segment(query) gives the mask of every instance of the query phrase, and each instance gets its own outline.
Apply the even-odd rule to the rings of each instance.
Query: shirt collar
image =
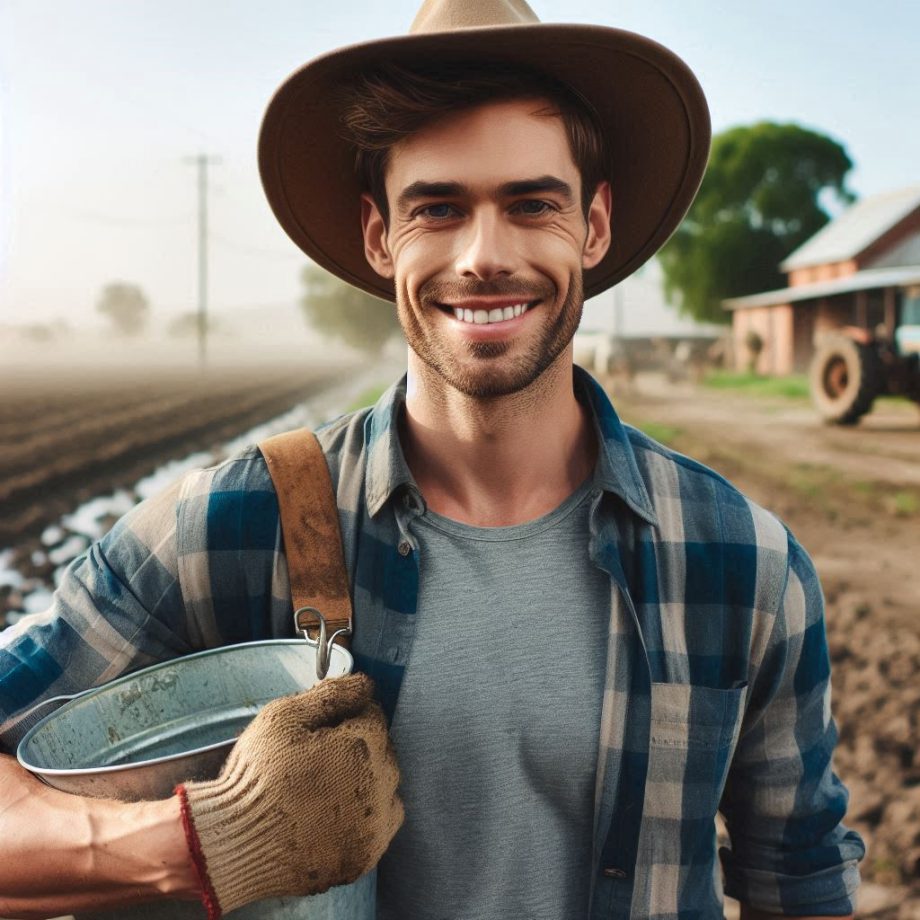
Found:
[[[640,473],[633,449],[625,429],[603,389],[587,372],[576,366],[573,370],[576,393],[591,414],[598,438],[598,458],[593,481],[601,489],[619,496],[631,510],[652,525],[658,524],[647,489]],[[397,490],[412,483],[413,479],[405,459],[399,439],[399,421],[406,397],[406,379],[405,375],[380,397],[366,421],[367,472],[366,477],[366,501],[369,514],[374,517]]]
[[[399,420],[405,403],[407,376],[403,376],[381,395],[365,422],[365,442],[367,454],[365,493],[367,507],[370,515],[375,516],[398,488],[414,482],[405,459],[399,439]]]
[[[619,496],[632,511],[654,526],[659,524],[644,480],[640,472],[631,441],[611,402],[600,384],[580,367],[574,366],[575,391],[590,411],[594,421],[598,444],[598,458],[593,482],[601,489]]]

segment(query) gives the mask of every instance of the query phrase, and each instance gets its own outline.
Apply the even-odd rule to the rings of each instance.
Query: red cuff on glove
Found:
[[[182,823],[193,867],[200,889],[202,902],[207,911],[208,920],[221,920],[222,911],[208,873],[206,860],[201,848],[200,842],[188,801],[185,786],[181,784],[176,787],[175,792],[179,799],[181,812]]]

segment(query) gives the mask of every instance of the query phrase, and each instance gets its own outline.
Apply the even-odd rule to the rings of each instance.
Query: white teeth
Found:
[[[481,309],[475,310],[457,307],[452,308],[455,317],[458,321],[477,324],[486,324],[507,321],[520,316],[528,310],[528,304],[522,303],[500,308],[494,308],[490,310]]]

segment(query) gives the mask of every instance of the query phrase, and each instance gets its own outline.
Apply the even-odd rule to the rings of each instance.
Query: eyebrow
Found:
[[[516,180],[500,185],[497,191],[501,197],[514,197],[543,192],[551,192],[562,196],[567,204],[573,203],[575,196],[569,183],[552,175],[546,175],[531,179]],[[469,187],[457,182],[436,182],[416,181],[407,186],[400,194],[397,201],[397,208],[402,211],[417,200],[429,198],[452,198],[461,197],[469,193]]]
[[[566,182],[556,177],[549,175],[545,175],[534,179],[519,180],[504,184],[499,190],[504,197],[514,197],[543,192],[551,192],[561,195],[569,203],[574,202],[574,194],[570,185]]]
[[[405,188],[398,197],[397,204],[399,210],[404,210],[413,202],[420,199],[431,198],[458,197],[463,195],[467,190],[462,184],[455,182],[434,182],[416,181]]]

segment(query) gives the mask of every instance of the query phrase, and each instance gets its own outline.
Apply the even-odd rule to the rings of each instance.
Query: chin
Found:
[[[469,397],[479,399],[493,399],[510,396],[528,390],[547,372],[564,350],[565,346],[537,355],[529,354],[512,359],[507,358],[505,343],[489,343],[489,348],[494,348],[497,353],[487,356],[481,353],[486,349],[480,348],[472,365],[468,362],[429,361],[426,355],[418,355],[427,365],[451,387]]]

